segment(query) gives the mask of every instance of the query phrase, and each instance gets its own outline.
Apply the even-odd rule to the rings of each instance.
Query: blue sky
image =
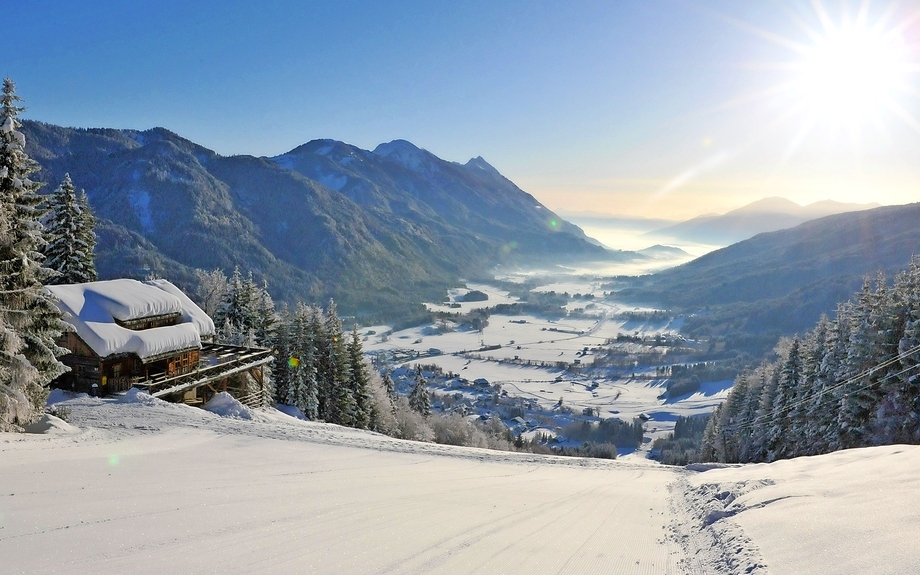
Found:
[[[842,128],[825,119],[811,122],[790,93],[775,93],[791,76],[781,65],[803,59],[782,40],[811,43],[806,29],[821,30],[820,18],[811,2],[687,2],[678,0],[582,2],[497,1],[485,2],[134,1],[28,1],[5,5],[5,53],[2,72],[15,80],[28,108],[27,117],[67,126],[133,128],[163,126],[223,154],[277,155],[314,138],[333,138],[371,149],[381,142],[403,137],[449,160],[464,161],[479,154],[551,208],[681,218],[730,209],[765,196],[781,195],[802,203],[826,199],[903,204],[916,198],[920,131],[905,118],[919,117],[917,96],[899,90],[897,114],[884,107],[872,122]],[[839,23],[858,12],[860,3],[823,2],[830,21]],[[902,2],[880,28],[890,28],[920,8],[919,2]],[[897,34],[916,62],[917,26],[907,26]],[[879,1],[868,6],[867,22],[876,24],[888,5]],[[917,87],[913,70],[905,81]]]

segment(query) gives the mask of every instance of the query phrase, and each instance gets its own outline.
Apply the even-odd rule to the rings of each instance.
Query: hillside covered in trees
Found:
[[[915,254],[920,243],[920,229],[916,226],[920,213],[919,203],[838,214],[807,222],[790,229],[766,233],[712,252],[683,265],[646,277],[624,280],[627,285],[612,286],[626,301],[653,302],[664,308],[685,312],[688,316],[681,333],[691,339],[708,339],[724,347],[726,355],[750,354],[758,358],[771,349],[779,337],[807,330],[824,314],[831,315],[838,304],[860,288],[863,278],[881,270],[891,277]]]
[[[166,276],[186,290],[194,286],[194,269],[251,270],[259,281],[267,281],[276,300],[322,304],[332,296],[348,314],[384,312],[393,317],[424,301],[436,301],[462,278],[486,274],[497,264],[558,262],[643,258],[638,254],[608,251],[511,182],[480,157],[463,164],[446,161],[406,141],[389,142],[369,151],[331,140],[316,140],[276,157],[222,156],[167,130],[72,129],[26,120],[22,128],[28,153],[40,163],[39,177],[48,182],[61,182],[67,172],[84,190],[99,220],[97,249],[99,276],[142,278],[151,273]]]
[[[813,328],[802,336],[782,340],[777,348],[778,358],[740,374],[725,402],[714,412],[704,433],[700,456],[705,461],[740,462],[758,462],[831,452],[840,449],[897,443],[920,444],[920,258],[914,256],[907,270],[898,273],[891,286],[880,273],[873,283],[867,278],[855,298],[838,306],[834,320],[823,316]]]

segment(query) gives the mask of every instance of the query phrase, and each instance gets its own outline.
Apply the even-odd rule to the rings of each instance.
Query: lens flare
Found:
[[[299,367],[300,363],[300,362],[299,358],[291,356],[287,361],[288,364],[291,369]]]

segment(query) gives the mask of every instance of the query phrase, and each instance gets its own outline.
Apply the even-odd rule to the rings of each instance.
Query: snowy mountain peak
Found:
[[[343,146],[343,143],[332,139],[315,139],[296,147],[288,152],[272,159],[284,157],[309,155],[316,154],[325,156],[329,154],[339,146]]]
[[[464,166],[471,169],[479,170],[495,175],[501,175],[496,168],[495,168],[480,156],[470,159]]]
[[[432,155],[426,151],[405,140],[394,140],[387,143],[383,143],[379,145],[373,150],[373,154],[392,160],[415,172],[426,172],[430,171],[429,166],[431,162]]]

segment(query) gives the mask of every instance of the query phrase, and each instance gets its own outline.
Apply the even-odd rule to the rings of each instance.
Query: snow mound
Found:
[[[45,413],[39,421],[26,426],[23,428],[26,433],[35,434],[47,434],[51,435],[66,434],[73,434],[79,432],[78,428],[53,415]]]
[[[274,406],[279,411],[291,417],[302,420],[306,420],[306,418],[302,412],[298,407],[279,403]]]
[[[242,419],[251,420],[253,416],[252,410],[241,403],[227,392],[220,392],[211,399],[208,403],[204,405],[204,409],[223,417],[232,417]]]
[[[161,401],[160,399],[154,398],[144,391],[134,388],[130,388],[124,395],[116,400],[117,403],[129,403],[145,405],[155,405]]]
[[[57,403],[77,398],[85,397],[89,397],[88,394],[82,393],[74,393],[59,389],[53,389],[50,393],[46,401],[46,406],[51,406]]]

